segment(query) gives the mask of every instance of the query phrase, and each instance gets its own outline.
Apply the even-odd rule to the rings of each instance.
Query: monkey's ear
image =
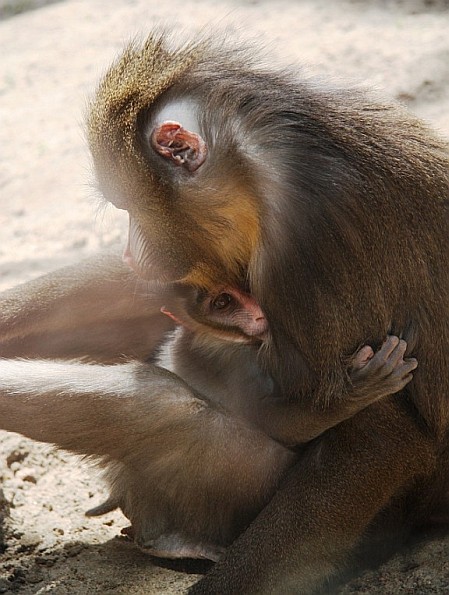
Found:
[[[173,121],[165,121],[155,127],[151,134],[151,145],[154,150],[163,157],[168,159],[173,163],[184,168],[190,173],[195,171],[205,162],[207,151],[207,146],[204,140],[199,135],[184,128],[180,123]]]

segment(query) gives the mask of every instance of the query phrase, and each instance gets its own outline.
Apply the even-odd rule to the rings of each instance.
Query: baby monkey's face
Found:
[[[259,305],[253,297],[249,294],[234,288],[224,287],[215,293],[208,293],[189,287],[179,287],[160,310],[176,322],[197,333],[207,333],[218,338],[232,342],[243,343],[253,343],[262,342],[267,338],[268,330],[268,323]]]

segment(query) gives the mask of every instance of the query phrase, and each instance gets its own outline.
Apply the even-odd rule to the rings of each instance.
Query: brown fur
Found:
[[[398,334],[407,329],[417,338],[413,353],[420,362],[419,372],[400,398],[379,404],[321,437],[302,461],[292,479],[232,548],[227,558],[192,593],[272,592],[309,590],[333,573],[370,525],[376,525],[380,511],[403,496],[403,528],[428,515],[446,487],[445,474],[448,420],[449,370],[448,148],[427,127],[399,106],[378,100],[359,90],[347,90],[260,69],[239,56],[216,51],[211,46],[187,55],[186,69],[140,116],[141,122],[149,122],[160,106],[187,95],[198,107],[200,125],[209,148],[207,161],[192,178],[182,178],[145,151],[144,139],[137,135],[139,157],[126,156],[127,168],[138,168],[139,159],[158,172],[144,183],[148,191],[145,207],[139,202],[141,183],[129,194],[129,211],[132,218],[141,208],[148,212],[156,246],[170,243],[170,258],[179,265],[177,278],[188,278],[189,271],[203,270],[213,286],[214,282],[248,287],[265,312],[273,335],[263,360],[286,401],[318,409],[334,406],[347,392],[343,356],[368,339],[378,346],[389,331]],[[243,267],[235,247],[217,259],[212,240],[202,235],[201,250],[198,243],[194,215],[209,212],[209,204],[196,188],[207,187],[214,198],[219,172],[241,178],[258,198],[259,244]],[[285,426],[267,415],[265,429],[282,440]],[[134,85],[132,105],[143,105],[150,75],[143,86]],[[176,202],[176,215],[158,206],[163,187],[169,204]],[[98,153],[102,138],[96,138],[93,153],[97,167],[107,169]],[[134,59],[152,71],[147,47]],[[311,462],[320,460],[319,473],[311,476]],[[419,512],[406,506],[421,501]],[[173,61],[176,66],[182,53],[174,53]],[[188,220],[187,231],[177,224]],[[332,561],[326,572],[324,559]]]
[[[121,263],[112,257],[97,259],[98,278],[91,279],[92,262],[70,267],[0,296],[0,305],[6,313],[2,322],[7,331],[8,315],[24,322],[15,342],[0,345],[3,356],[14,347],[30,356],[50,356],[57,347],[59,357],[69,357],[84,345],[84,358],[106,362],[125,358],[123,353],[111,354],[112,344],[97,334],[100,326],[107,324],[110,341],[119,340],[117,347],[131,354],[141,336],[135,325],[140,323],[149,335],[141,348],[159,364],[125,364],[111,367],[75,362],[1,360],[0,427],[95,458],[105,469],[112,493],[107,502],[88,512],[92,517],[119,506],[131,522],[134,541],[156,556],[218,559],[224,550],[270,500],[289,467],[298,459],[297,454],[258,428],[258,412],[263,400],[272,398],[273,386],[271,378],[260,369],[257,359],[261,338],[251,331],[267,333],[267,327],[256,322],[260,312],[247,295],[237,294],[231,308],[209,309],[214,300],[190,288],[161,288],[146,292],[144,301],[129,294],[130,286],[114,287],[116,279],[124,276]],[[303,411],[290,441],[296,445],[315,436],[385,396],[402,389],[410,381],[415,362],[402,360],[406,344],[390,337],[376,355],[366,346],[348,361],[352,392],[338,408],[321,413]],[[154,355],[154,346],[168,328],[159,321],[161,305],[186,326],[165,342],[160,355]],[[92,309],[84,321],[76,315],[91,291]],[[27,308],[39,296],[39,308],[31,310],[38,319],[30,320]],[[106,273],[110,276],[109,296],[103,296],[105,278]],[[107,309],[114,290],[119,301]],[[129,325],[131,334],[118,335]],[[140,318],[133,320],[134,312],[140,311]],[[58,288],[56,301],[51,288]],[[117,308],[122,309],[122,316],[117,319]],[[80,328],[74,336],[73,325]]]

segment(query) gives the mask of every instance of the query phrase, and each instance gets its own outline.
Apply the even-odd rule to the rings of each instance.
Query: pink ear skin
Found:
[[[207,153],[207,146],[204,140],[197,134],[188,130],[184,129],[180,123],[173,121],[165,121],[154,128],[150,139],[152,148],[161,156],[168,159],[174,164],[185,168],[189,173],[193,173],[204,163]]]
[[[180,325],[184,325],[184,322],[180,319],[174,315],[174,314],[167,310],[165,306],[163,306],[160,308],[160,312],[165,315],[172,319],[176,324]]]

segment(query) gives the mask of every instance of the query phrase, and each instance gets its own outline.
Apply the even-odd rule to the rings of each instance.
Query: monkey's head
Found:
[[[131,45],[104,78],[91,105],[88,123],[88,135],[99,187],[106,199],[129,213],[129,237],[124,259],[143,278],[165,281],[182,281],[209,290],[223,284],[244,287],[249,262],[257,246],[259,233],[259,216],[257,203],[248,181],[249,171],[238,148],[239,137],[234,118],[211,112],[210,101],[211,88],[196,81],[195,73],[207,59],[207,46],[203,44],[192,45],[174,53],[169,52],[158,38],[150,38],[141,50]]]
[[[227,342],[236,343],[259,344],[267,339],[269,331],[267,321],[259,305],[252,296],[231,287],[224,287],[213,295],[191,287],[181,285],[166,294],[165,304],[160,311],[171,318],[178,324],[194,332],[197,337],[205,336],[208,343],[214,337]]]

